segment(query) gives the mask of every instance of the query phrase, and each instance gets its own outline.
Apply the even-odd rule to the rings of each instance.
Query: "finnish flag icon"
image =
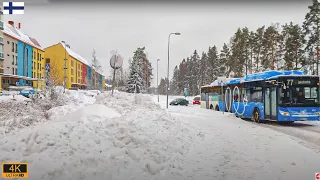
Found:
[[[3,14],[24,14],[24,2],[3,2]]]

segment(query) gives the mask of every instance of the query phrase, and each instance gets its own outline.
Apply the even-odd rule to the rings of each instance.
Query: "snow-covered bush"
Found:
[[[36,123],[45,119],[45,112],[40,110],[39,112],[39,106],[31,102],[20,101],[14,100],[8,100],[10,101],[5,101],[0,103],[0,127],[4,127],[6,131],[6,132],[10,132],[12,130],[19,128],[36,124]]]

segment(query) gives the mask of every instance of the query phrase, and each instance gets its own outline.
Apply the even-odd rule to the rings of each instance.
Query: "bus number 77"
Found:
[[[292,86],[293,82],[293,79],[288,79],[287,82],[287,86]]]

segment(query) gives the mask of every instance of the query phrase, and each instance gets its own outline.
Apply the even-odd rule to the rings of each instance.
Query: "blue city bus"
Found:
[[[319,107],[320,103],[319,76],[306,75],[303,71],[294,70],[286,71],[277,71],[273,70],[264,72],[248,75],[243,78],[234,79],[226,83],[223,88],[224,92],[219,99],[219,110],[233,113],[238,117],[244,119],[251,119],[258,123],[264,120],[269,120],[284,123],[292,123],[296,121],[320,121],[320,109]]]

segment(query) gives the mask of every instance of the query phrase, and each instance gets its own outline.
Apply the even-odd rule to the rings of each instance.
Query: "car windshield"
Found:
[[[298,106],[309,107],[314,106],[318,106],[319,104],[319,87],[314,86],[306,87],[298,87],[292,86],[289,88],[285,88],[287,89],[280,88],[279,91],[280,92],[279,97],[279,105],[296,107]]]
[[[200,97],[195,97],[194,100],[200,100]]]

